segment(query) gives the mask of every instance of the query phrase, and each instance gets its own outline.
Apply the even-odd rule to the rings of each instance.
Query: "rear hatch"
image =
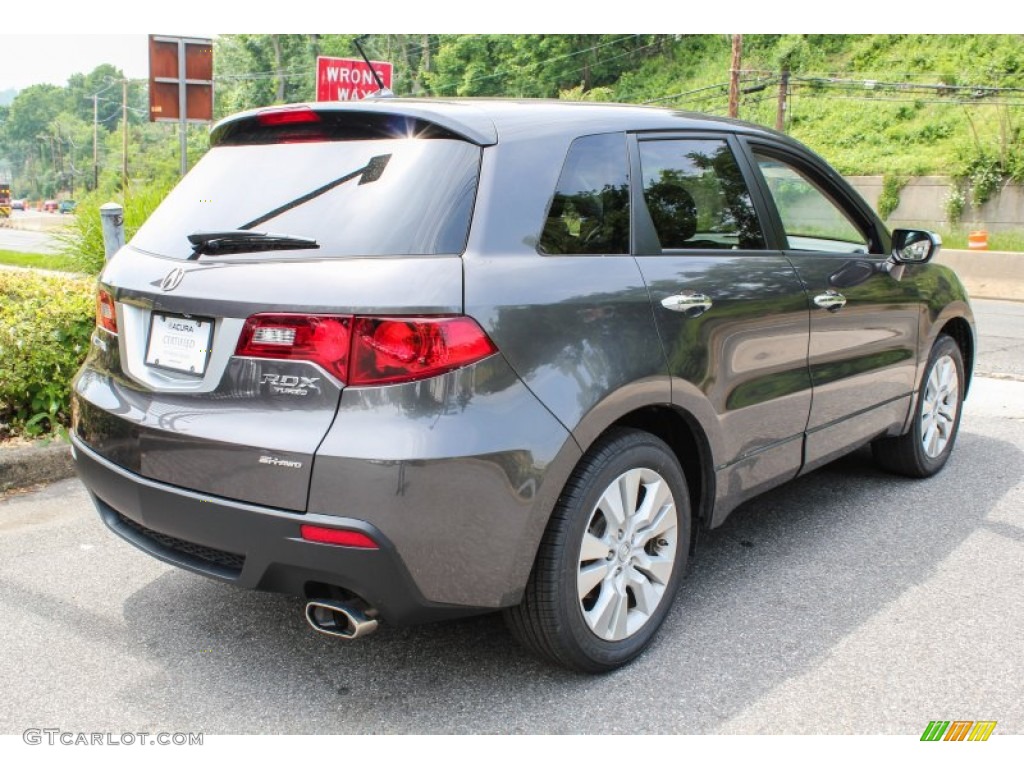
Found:
[[[106,268],[100,279],[99,321],[90,355],[75,383],[75,434],[112,462],[146,477],[204,493],[295,511],[305,510],[314,454],[332,423],[347,376],[347,333],[362,317],[459,314],[462,310],[462,253],[468,236],[482,149],[458,131],[418,118],[388,112],[299,108],[265,110],[225,122],[213,130],[210,150]]]

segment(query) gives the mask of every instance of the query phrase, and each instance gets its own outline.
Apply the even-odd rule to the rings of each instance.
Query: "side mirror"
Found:
[[[926,263],[939,253],[942,243],[939,235],[925,230],[897,229],[892,232],[892,259],[897,264],[921,264]]]

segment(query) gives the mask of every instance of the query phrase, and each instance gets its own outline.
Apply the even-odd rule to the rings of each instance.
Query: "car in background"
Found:
[[[42,212],[56,212],[58,208],[59,203],[55,200],[45,200],[42,205]]]
[[[19,210],[24,211],[26,207],[26,201],[23,199],[14,199],[11,203],[12,210]]]
[[[650,642],[670,610],[701,530],[718,527],[739,504],[868,443],[882,468],[920,479],[941,471],[953,450],[973,363],[976,333],[967,294],[953,271],[932,261],[941,241],[928,231],[889,229],[827,162],[788,137],[760,126],[668,109],[591,103],[373,99],[258,109],[221,120],[210,132],[211,149],[107,265],[98,280],[96,325],[88,357],[73,384],[72,452],[101,518],[112,531],[156,558],[225,583],[305,596],[305,619],[319,632],[352,640],[377,628],[503,609],[513,635],[541,657],[580,671],[606,672],[634,659]],[[681,675],[700,657],[678,660]]]
[[[62,214],[66,214],[75,212],[76,206],[76,202],[72,200],[61,200],[58,206],[58,212]]]

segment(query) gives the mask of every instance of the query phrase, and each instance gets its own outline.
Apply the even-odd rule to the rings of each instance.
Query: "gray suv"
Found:
[[[662,109],[593,104],[383,99],[356,103],[285,106],[241,113],[214,126],[209,151],[100,276],[92,351],[74,383],[73,449],[79,473],[109,529],[158,559],[234,585],[301,595],[314,629],[351,640],[374,630],[378,621],[409,623],[504,609],[513,635],[538,654],[572,668],[599,673],[627,663],[649,643],[669,610],[700,531],[718,526],[739,503],[867,443],[885,468],[920,478],[939,472],[952,452],[972,366],[975,338],[969,299],[953,271],[929,262],[940,243],[930,232],[888,229],[824,161],[787,137],[753,125]]]

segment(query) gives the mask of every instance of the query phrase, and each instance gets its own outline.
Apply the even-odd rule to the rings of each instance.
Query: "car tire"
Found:
[[[934,343],[923,377],[910,430],[900,437],[877,439],[872,445],[875,460],[883,469],[910,477],[925,478],[934,475],[944,467],[953,449],[960,424],[965,384],[965,379],[962,355],[958,345],[949,335],[941,334]]]
[[[691,514],[686,479],[672,450],[656,436],[637,430],[615,429],[591,448],[577,466],[559,499],[541,543],[521,604],[505,611],[507,625],[518,641],[536,654],[568,668],[589,673],[609,672],[631,661],[649,644],[669,611],[686,565],[690,541]]]

